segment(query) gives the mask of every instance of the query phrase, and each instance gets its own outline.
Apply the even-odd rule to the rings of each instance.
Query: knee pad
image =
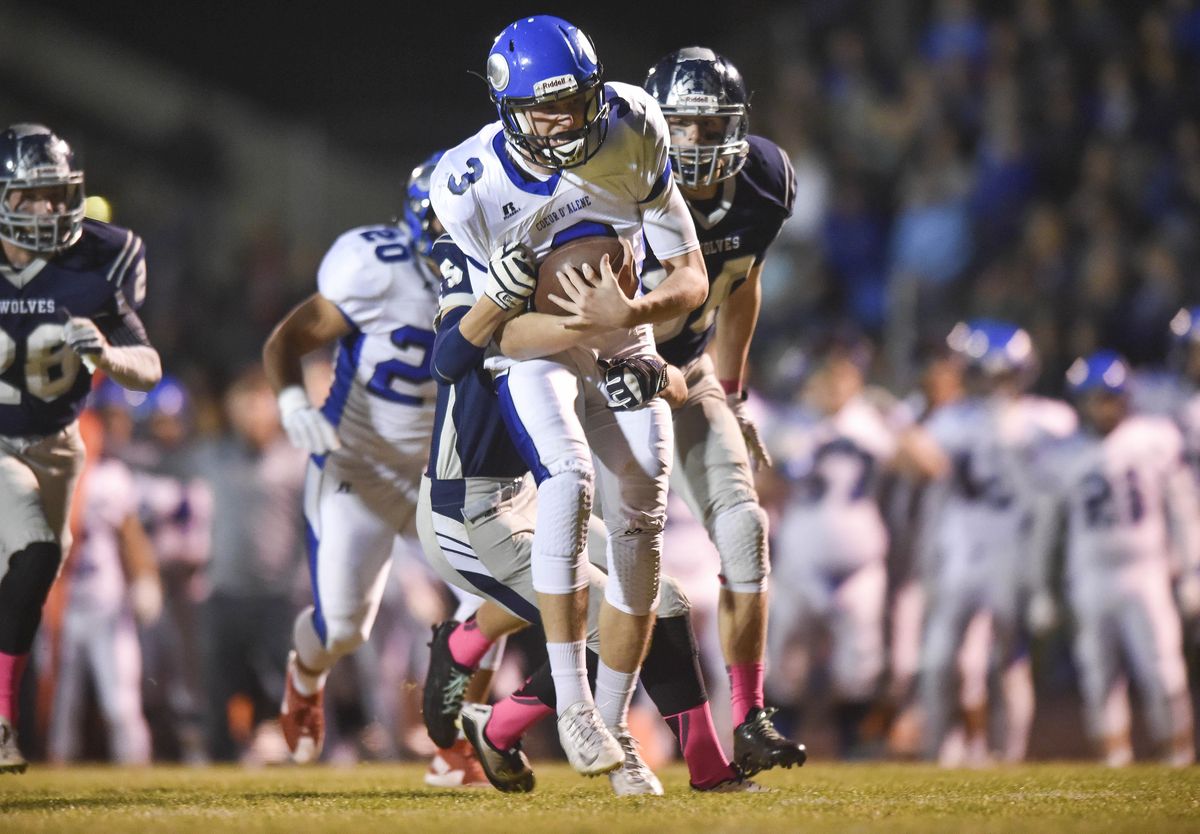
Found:
[[[0,652],[13,655],[25,654],[30,651],[41,617],[43,604],[59,571],[62,559],[62,550],[58,542],[35,542],[10,555],[0,583]]]
[[[723,588],[736,593],[760,593],[766,590],[769,571],[769,559],[767,541],[767,515],[756,502],[747,501],[715,514],[711,524],[711,536],[720,556],[722,569],[721,579]]]
[[[531,569],[534,590],[540,593],[555,594],[571,594],[588,584],[586,544],[586,533],[593,500],[593,474],[567,468],[543,480],[538,487],[538,503],[535,534],[532,548]]]
[[[614,531],[610,527],[609,544],[609,569],[604,598],[611,606],[630,615],[639,616],[654,612],[658,606],[663,519],[649,519],[650,529],[631,527]]]
[[[673,577],[663,574],[660,579],[661,588],[657,615],[660,620],[675,617],[686,617],[690,615],[691,606],[690,601],[678,583]]]

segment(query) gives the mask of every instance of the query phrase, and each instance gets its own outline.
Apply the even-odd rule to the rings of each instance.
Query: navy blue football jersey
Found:
[[[475,477],[504,479],[522,477],[528,470],[506,427],[490,373],[479,365],[453,384],[447,384],[435,375],[438,381],[435,418],[427,476],[435,480],[448,480]],[[432,255],[442,274],[437,331],[452,326],[462,318],[475,300],[471,284],[471,272],[478,274],[458,247],[446,236],[435,242]]]
[[[750,269],[763,260],[766,251],[792,212],[795,196],[795,178],[791,164],[783,150],[767,139],[752,135],[748,139],[750,149],[745,165],[737,175],[721,183],[714,198],[708,201],[688,201],[706,266],[710,286],[706,303],[684,317],[655,327],[659,353],[673,365],[683,366],[698,358],[704,351],[713,335],[718,308],[745,280]],[[656,258],[649,251],[643,268],[643,285],[650,291],[665,275]]]
[[[0,436],[36,436],[53,434],[76,419],[90,390],[91,375],[78,356],[64,342],[64,324],[70,316],[90,317],[106,335],[128,324],[131,314],[144,301],[146,274],[144,243],[130,230],[96,221],[84,220],[81,237],[72,247],[46,260],[36,259],[23,269],[15,270],[0,253]]]

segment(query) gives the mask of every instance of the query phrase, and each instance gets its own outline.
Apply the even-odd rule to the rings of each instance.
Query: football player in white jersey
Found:
[[[1177,344],[1176,348],[1179,353],[1181,398],[1175,409],[1175,416],[1182,430],[1185,444],[1185,454],[1195,476],[1197,485],[1200,486],[1200,305],[1180,310],[1171,322],[1171,332]]]
[[[368,638],[379,608],[396,536],[412,524],[432,426],[436,390],[429,369],[439,274],[426,257],[431,239],[410,224],[395,223],[351,229],[336,240],[317,271],[318,291],[291,311],[268,337],[263,352],[265,370],[277,394],[283,425],[293,445],[312,453],[304,496],[313,603],[296,618],[280,720],[292,757],[298,762],[310,762],[319,755],[324,738],[323,691],[327,674],[338,658],[352,652]],[[334,381],[322,407],[313,407],[303,385],[302,356],[337,341]],[[414,171],[413,180],[428,175],[436,156]]]
[[[840,753],[844,756],[860,754],[860,726],[874,702],[884,663],[884,622],[888,534],[879,506],[879,482],[888,469],[901,469],[918,478],[938,477],[946,467],[943,455],[914,427],[902,433],[891,425],[881,408],[864,393],[864,374],[871,358],[869,346],[852,332],[838,333],[815,352],[816,367],[806,386],[806,408],[785,418],[772,444],[781,473],[789,487],[775,549],[775,587],[769,645],[776,668],[784,668],[783,657],[798,640],[809,646],[818,628],[827,629],[831,640],[831,667]]]
[[[1084,429],[1049,447],[1037,463],[1038,482],[1048,496],[1035,528],[1035,546],[1042,565],[1039,587],[1030,606],[1031,628],[1048,629],[1055,621],[1050,564],[1059,521],[1065,516],[1065,592],[1076,622],[1075,648],[1089,731],[1105,764],[1119,767],[1132,761],[1127,676],[1134,680],[1153,742],[1166,762],[1179,767],[1193,762],[1192,717],[1183,656],[1180,618],[1171,598],[1171,548],[1181,556],[1183,571],[1180,587],[1185,616],[1195,616],[1200,587],[1200,498],[1183,458],[1182,434],[1168,418],[1129,414],[1128,385],[1131,373],[1122,358],[1109,350],[1076,360],[1067,373],[1067,385],[1081,417]]]
[[[938,411],[927,422],[926,429],[951,460],[950,474],[929,486],[924,499],[930,529],[923,556],[928,602],[920,687],[926,718],[927,755],[937,759],[958,704],[959,651],[971,620],[981,614],[991,619],[990,661],[961,659],[965,667],[991,670],[991,691],[999,692],[1001,755],[1006,762],[1023,760],[1033,713],[1033,687],[1023,632],[1022,601],[1029,590],[1028,523],[1035,497],[1029,480],[1029,459],[1040,444],[1075,430],[1075,414],[1066,404],[1022,393],[1037,368],[1034,348],[1027,332],[1011,323],[975,319],[954,326],[947,343],[965,361],[968,396]],[[981,705],[977,714],[963,716],[976,760],[986,759],[987,705]]]
[[[631,411],[610,409],[599,361],[655,352],[649,324],[694,310],[706,298],[707,281],[693,222],[672,178],[666,124],[656,102],[638,86],[602,82],[602,69],[589,36],[562,19],[543,14],[515,21],[497,36],[487,60],[487,80],[500,118],[448,152],[437,165],[430,194],[436,214],[473,269],[488,273],[470,285],[482,291],[460,328],[467,341],[507,318],[494,339],[500,355],[491,360],[508,425],[539,485],[532,570],[555,681],[560,740],[575,769],[592,775],[619,767],[623,753],[611,730],[622,728],[657,604],[659,561],[672,447],[672,426],[667,404],[656,398]],[[653,247],[668,274],[655,292],[629,300],[605,258],[597,275],[590,267],[562,274],[561,316],[534,311],[518,315],[536,282],[534,265],[559,244],[586,235],[616,236],[632,254],[625,268],[643,260],[644,238]],[[609,578],[601,621],[601,657],[594,700],[586,679],[584,637],[587,594],[585,531],[595,494],[609,532]]]

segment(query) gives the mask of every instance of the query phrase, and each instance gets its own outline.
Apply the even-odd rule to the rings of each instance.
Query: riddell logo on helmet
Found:
[[[574,90],[578,88],[578,84],[575,78],[569,74],[565,74],[536,82],[533,86],[533,91],[536,96],[542,96],[561,92]]]
[[[718,106],[718,102],[715,96],[703,94],[685,94],[678,97],[678,104],[683,105],[693,105],[701,107],[709,107],[714,108]]]

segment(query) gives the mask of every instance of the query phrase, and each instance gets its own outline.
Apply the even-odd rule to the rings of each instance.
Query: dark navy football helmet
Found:
[[[423,255],[429,256],[435,239],[439,233],[431,227],[435,217],[430,200],[431,177],[437,163],[445,152],[439,150],[413,169],[407,182],[404,216],[404,222],[411,231],[419,252]]]
[[[486,78],[509,144],[535,164],[554,169],[570,168],[583,164],[596,153],[606,136],[608,108],[603,96],[603,69],[591,40],[584,32],[563,19],[549,15],[537,15],[518,20],[504,29],[495,39],[487,60]],[[583,95],[584,122],[581,127],[547,136],[536,133],[528,114],[530,108],[545,106],[578,95]]]
[[[1031,338],[1025,330],[1012,323],[986,319],[976,319],[958,323],[951,331],[947,338],[947,344],[954,353],[962,357],[968,369],[992,376],[1011,374],[1030,379],[1037,370],[1037,356]]]
[[[657,100],[669,123],[673,117],[722,117],[725,123],[723,140],[716,144],[698,144],[685,148],[672,141],[670,152],[676,181],[681,185],[691,187],[709,185],[736,175],[744,165],[749,151],[747,136],[749,129],[749,98],[741,74],[729,60],[707,48],[695,46],[671,52],[651,68],[644,84],[645,89]]]
[[[83,172],[77,165],[69,145],[43,125],[22,123],[10,126],[0,134],[0,238],[22,248],[42,254],[52,254],[70,247],[79,239],[85,214]],[[63,209],[44,214],[21,213],[9,206],[12,191],[56,187],[64,188]]]
[[[1123,395],[1127,393],[1131,373],[1128,365],[1122,357],[1113,350],[1100,350],[1088,356],[1076,359],[1066,372],[1067,390],[1072,397],[1079,397],[1092,392],[1101,392],[1116,395]]]

